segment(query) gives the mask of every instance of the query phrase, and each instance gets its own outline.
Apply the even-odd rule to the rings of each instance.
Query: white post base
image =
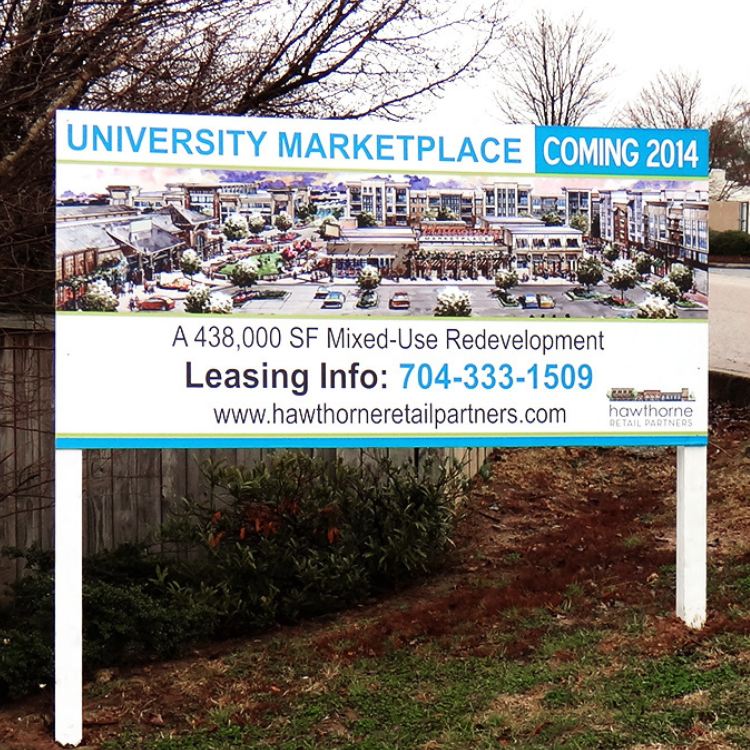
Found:
[[[82,576],[83,526],[82,497],[83,469],[82,450],[56,450],[55,455],[55,740],[62,745],[79,745],[82,740]]]
[[[706,593],[707,583],[707,448],[703,446],[683,446],[677,448],[676,594],[676,615],[692,628],[701,628],[705,623],[707,615]]]

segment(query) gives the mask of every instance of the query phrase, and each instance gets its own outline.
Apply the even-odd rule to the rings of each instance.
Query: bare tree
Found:
[[[445,8],[427,0],[129,0],[7,0],[0,8],[0,253],[6,273],[0,273],[0,299],[51,298],[52,282],[38,271],[53,268],[51,251],[53,162],[52,122],[57,108],[78,108],[277,116],[356,117],[372,114],[393,118],[412,112],[427,96],[440,94],[446,85],[491,65],[494,46],[504,26],[503,1],[483,7],[478,0]]]
[[[709,132],[709,161],[711,169],[719,169],[724,170],[723,180],[711,186],[719,188],[714,197],[719,200],[727,199],[738,190],[750,185],[750,104],[741,92],[733,92],[732,100],[726,104],[713,116]]]
[[[614,74],[614,67],[603,59],[602,48],[609,39],[609,34],[599,31],[591,24],[584,22],[582,13],[558,23],[553,22],[545,11],[541,9],[531,22],[517,26],[509,34],[508,47],[500,72],[501,89],[495,96],[504,116],[510,123],[531,122],[541,125],[558,125],[577,126],[598,109],[607,96],[603,85]]]
[[[698,72],[690,74],[680,69],[672,71],[661,71],[651,83],[642,89],[634,101],[626,105],[616,118],[619,124],[628,127],[665,128],[702,128],[707,126],[710,118],[707,110],[703,106],[702,85]]]

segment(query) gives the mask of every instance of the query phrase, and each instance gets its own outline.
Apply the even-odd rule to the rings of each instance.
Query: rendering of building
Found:
[[[193,248],[203,257],[220,249],[221,240],[208,230],[212,220],[204,215],[184,208],[170,205],[157,211],[144,212],[119,203],[111,206],[58,206],[56,226],[56,301],[59,309],[75,297],[77,288],[98,271],[117,268],[122,281],[129,279],[140,283],[144,280],[151,280],[155,273],[173,270],[178,267],[181,254],[186,248]]]
[[[410,213],[409,198],[409,183],[382,179],[371,179],[347,183],[346,210],[345,217],[350,218],[355,218],[362,213],[370,214],[380,226],[408,225]]]
[[[486,217],[505,217],[526,216],[530,215],[532,206],[532,189],[530,185],[523,185],[516,183],[495,183],[482,186],[484,202],[482,214]]]

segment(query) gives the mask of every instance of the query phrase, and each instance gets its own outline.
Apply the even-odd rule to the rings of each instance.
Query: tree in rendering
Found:
[[[241,288],[248,288],[254,284],[258,278],[258,268],[257,264],[253,259],[245,258],[236,262],[231,269],[229,276],[231,283]]]
[[[541,216],[541,219],[546,226],[562,226],[564,223],[564,217],[557,211],[548,211]]]
[[[670,268],[668,275],[670,281],[672,281],[679,290],[681,294],[684,294],[690,290],[693,286],[693,274],[692,270],[683,264],[679,263],[675,263]]]
[[[618,248],[613,245],[609,244],[603,249],[602,254],[605,260],[614,263],[620,256],[620,252]]]
[[[377,113],[392,119],[413,113],[452,83],[492,67],[505,24],[504,3],[473,0],[446,8],[429,0],[138,0],[13,0],[2,4],[0,15],[0,252],[5,270],[0,279],[0,301],[50,304],[54,273],[53,250],[54,115],[60,109],[116,110],[298,117],[353,118]]]
[[[554,21],[544,10],[540,10],[530,22],[517,25],[509,32],[508,49],[503,64],[499,69],[500,86],[496,99],[504,116],[510,123],[529,122],[540,125],[556,125],[577,126],[598,109],[606,97],[605,84],[615,72],[613,66],[607,62],[604,50],[610,35],[600,31],[592,24],[585,21],[583,13],[570,16],[559,22]]]
[[[105,312],[113,312],[117,310],[118,304],[118,298],[104,279],[99,279],[89,284],[82,300],[83,309],[88,311]]]
[[[578,264],[577,271],[577,279],[579,283],[589,290],[603,279],[603,265],[599,259],[590,256],[581,259]]]
[[[459,218],[456,212],[446,207],[442,206],[437,209],[435,217],[437,221],[457,221]]]
[[[638,252],[633,261],[637,271],[642,276],[644,276],[651,273],[653,259],[651,255],[645,252]]]
[[[242,215],[238,213],[231,213],[222,226],[222,231],[227,240],[234,241],[240,240],[246,238],[249,233],[249,229],[247,219]]]
[[[452,287],[447,287],[438,293],[436,306],[433,314],[437,317],[470,317],[472,313],[471,298],[469,293],[454,286]]]
[[[318,207],[314,202],[308,202],[310,203],[301,204],[297,206],[295,211],[297,219],[302,222],[308,222],[316,218]]]
[[[254,213],[249,216],[247,222],[248,228],[251,233],[256,236],[263,232],[266,226],[266,220],[260,213]]]
[[[670,71],[660,71],[652,82],[641,90],[634,101],[627,104],[617,116],[618,124],[628,127],[663,128],[703,128],[709,124],[709,114],[703,106],[702,85],[699,73],[690,73],[679,69]]]
[[[191,249],[187,249],[183,253],[180,259],[180,269],[185,276],[189,277],[192,283],[193,276],[201,270],[201,259],[195,250]]]
[[[376,217],[370,212],[366,211],[363,211],[357,214],[356,219],[358,228],[363,228],[376,227],[378,224]]]
[[[359,270],[356,280],[357,285],[361,291],[368,291],[376,289],[379,285],[381,281],[381,277],[377,267],[370,265],[366,265]]]
[[[590,228],[589,218],[587,214],[582,212],[577,212],[571,216],[569,223],[570,227],[579,230],[584,236],[588,236]]]
[[[506,298],[509,291],[518,284],[518,275],[516,271],[511,269],[502,269],[497,271],[494,278],[495,285],[504,299]]]
[[[671,304],[675,303],[681,297],[681,292],[674,282],[673,282],[668,278],[662,278],[655,281],[651,286],[651,292],[653,295],[661,297]]]
[[[620,292],[624,301],[626,291],[635,287],[640,278],[640,276],[633,262],[625,259],[619,259],[614,262],[613,268],[608,281],[610,287]]]
[[[274,226],[281,232],[285,232],[293,226],[293,220],[289,213],[282,211],[275,217],[274,222]]]

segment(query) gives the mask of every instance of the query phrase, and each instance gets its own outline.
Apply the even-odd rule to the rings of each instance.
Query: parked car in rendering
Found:
[[[539,305],[536,294],[526,294],[520,298],[522,306],[526,309],[538,309]]]
[[[240,306],[256,297],[258,293],[257,290],[245,289],[241,289],[232,296],[233,306],[236,307]]]
[[[189,279],[182,277],[174,277],[172,278],[162,278],[158,284],[159,288],[182,291],[187,291],[191,288],[191,283]]]
[[[316,299],[325,299],[327,296],[330,290],[328,286],[319,286],[316,291],[314,297]]]
[[[392,309],[408,309],[410,306],[410,300],[409,296],[407,292],[395,292],[391,297],[389,303],[389,307]]]
[[[551,309],[555,307],[555,302],[553,298],[549,295],[543,294],[538,294],[537,297],[538,307],[541,309]]]
[[[357,303],[357,307],[362,309],[378,307],[377,306],[379,298],[377,293],[374,291],[364,291],[360,296]]]
[[[175,305],[174,300],[168,297],[160,295],[154,295],[139,301],[135,304],[139,310],[151,310],[164,311],[174,309]]]
[[[345,298],[343,293],[338,291],[332,291],[327,293],[327,295],[323,301],[322,306],[324,308],[342,308]]]

